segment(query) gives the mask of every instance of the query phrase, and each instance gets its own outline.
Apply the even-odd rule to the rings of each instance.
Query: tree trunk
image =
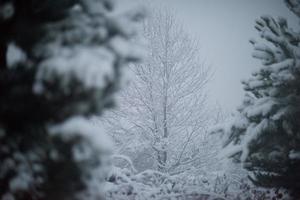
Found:
[[[0,70],[2,70],[6,68],[6,57],[7,45],[2,43],[1,41],[0,43]]]

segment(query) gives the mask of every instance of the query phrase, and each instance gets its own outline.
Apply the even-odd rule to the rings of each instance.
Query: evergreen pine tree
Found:
[[[300,33],[296,32],[289,28],[286,20],[282,18],[275,20],[269,16],[263,16],[256,21],[255,27],[258,31],[260,35],[260,40],[250,40],[254,47],[253,57],[262,60],[262,67],[252,74],[252,77],[248,80],[243,82],[246,93],[242,106],[238,110],[238,114],[232,124],[222,130],[226,136],[225,145],[225,153],[233,158],[234,161],[241,162],[244,168],[248,170],[250,179],[258,185],[265,187],[285,188],[291,191],[292,195],[299,197],[300,193],[300,102]],[[286,1],[286,3],[293,12],[299,16],[300,1]]]
[[[99,199],[99,185],[102,179],[108,152],[105,146],[107,142],[101,136],[101,131],[88,121],[89,117],[96,114],[100,114],[103,109],[113,105],[112,94],[119,88],[122,69],[127,62],[136,61],[139,57],[130,39],[135,34],[133,23],[140,16],[136,13],[129,15],[115,15],[114,10],[114,4],[109,0],[7,0],[0,3],[0,199],[45,199],[53,200],[82,199]],[[12,46],[24,55],[22,59],[8,62],[9,52]]]

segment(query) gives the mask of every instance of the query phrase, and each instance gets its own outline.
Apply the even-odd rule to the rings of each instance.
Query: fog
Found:
[[[119,0],[125,10],[128,6],[142,6],[148,8],[173,10],[177,18],[191,35],[199,40],[201,51],[200,58],[213,67],[215,72],[209,87],[209,98],[213,106],[216,103],[221,105],[226,112],[233,112],[240,104],[244,94],[242,85],[240,84],[241,80],[247,79],[250,75],[261,63],[252,57],[253,48],[249,41],[252,38],[258,38],[254,25],[256,19],[263,15],[269,15],[275,17],[283,17],[287,18],[289,24],[294,28],[298,23],[296,16],[288,10],[283,1],[279,0],[253,0],[249,1],[245,0],[157,0],[150,1],[144,0]]]

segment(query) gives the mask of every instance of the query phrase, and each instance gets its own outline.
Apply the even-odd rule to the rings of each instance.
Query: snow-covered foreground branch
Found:
[[[106,199],[109,200],[155,200],[212,200],[240,200],[253,199],[257,200],[270,199],[277,194],[273,191],[269,191],[255,188],[249,184],[246,179],[241,179],[238,181],[224,173],[216,173],[193,175],[188,173],[184,173],[174,176],[163,173],[153,170],[146,170],[139,173],[135,173],[130,169],[115,167],[111,171],[106,181],[104,190]]]

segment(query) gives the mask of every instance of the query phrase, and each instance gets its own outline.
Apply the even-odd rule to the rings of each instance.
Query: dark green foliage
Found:
[[[243,82],[246,93],[244,102],[239,109],[239,113],[235,122],[233,122],[227,131],[228,135],[225,145],[229,150],[232,146],[234,150],[231,154],[235,161],[242,163],[244,168],[249,171],[249,178],[256,184],[263,187],[282,188],[288,189],[296,199],[300,197],[300,99],[300,43],[299,39],[300,33],[289,28],[286,20],[282,18],[276,20],[269,16],[263,16],[257,20],[255,26],[261,37],[259,41],[253,40],[250,41],[254,47],[253,57],[261,60],[263,65],[260,69],[256,71],[248,81]],[[298,16],[299,1],[287,1],[286,2],[289,8]]]
[[[129,61],[134,61],[139,58],[135,55],[129,53],[125,55],[119,54],[117,47],[110,46],[113,39],[117,38],[125,43],[133,34],[124,30],[117,18],[111,18],[106,15],[114,9],[111,1],[103,0],[98,1],[92,0],[13,0],[0,2],[0,198],[30,199],[57,200],[79,199],[78,194],[88,189],[87,180],[91,179],[93,169],[102,166],[101,156],[103,152],[84,136],[80,136],[80,130],[73,135],[71,139],[63,136],[50,134],[49,130],[52,126],[61,124],[74,116],[88,117],[96,114],[100,114],[103,109],[113,105],[112,95],[119,87],[122,66]],[[111,55],[112,59],[110,66],[113,76],[108,78],[103,71],[103,85],[89,86],[69,68],[65,71],[58,71],[65,68],[64,65],[82,55],[90,56],[93,50],[100,55],[94,63],[100,68],[105,68],[103,63],[107,58],[100,54]],[[26,59],[10,66],[6,59],[8,49],[11,44],[18,46],[26,55]],[[79,162],[74,155],[74,149],[82,146],[87,147],[93,152],[83,161]],[[85,70],[91,65],[89,60],[84,60],[73,68],[83,70],[82,75],[86,77]],[[127,16],[127,29],[134,19]],[[86,196],[86,199],[99,199],[99,197]],[[57,52],[69,52],[68,56],[63,55]],[[94,6],[100,9],[93,10]]]

